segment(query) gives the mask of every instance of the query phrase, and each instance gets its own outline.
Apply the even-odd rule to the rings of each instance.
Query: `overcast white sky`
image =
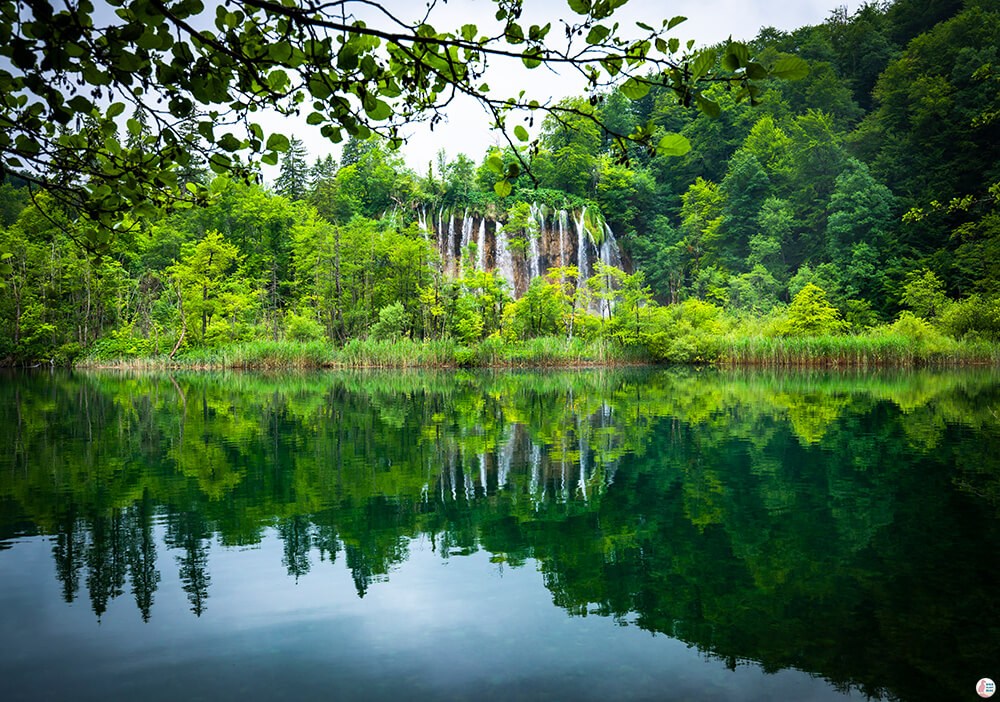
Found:
[[[737,40],[751,39],[765,26],[788,30],[824,21],[835,7],[845,5],[851,13],[862,3],[858,0],[839,2],[835,0],[680,0],[656,3],[640,0],[632,0],[616,12],[614,17],[626,31],[638,20],[658,27],[664,19],[679,15],[689,18],[670,32],[684,43],[693,38],[699,46],[721,41],[731,36]],[[410,128],[403,154],[408,166],[423,174],[429,161],[436,160],[437,151],[444,149],[450,159],[462,152],[478,161],[486,148],[497,141],[497,134],[488,129],[489,118],[481,106],[468,98],[449,107],[447,123],[438,125],[432,133],[425,125],[416,125]],[[583,83],[577,76],[556,74],[541,67],[529,71],[517,62],[513,66],[495,65],[486,80],[498,96],[506,98],[524,89],[527,95],[542,102],[583,93]],[[473,22],[482,31],[495,25],[496,5],[488,0],[451,0],[434,8],[430,23],[439,31],[456,30],[463,24]],[[551,38],[562,41],[561,18],[571,22],[579,18],[569,10],[566,0],[526,0],[521,25],[553,23]],[[294,134],[305,142],[311,164],[319,156],[331,153],[339,159],[340,146],[331,144],[319,135],[318,129],[300,121],[262,119],[264,128]],[[400,15],[423,15],[425,3],[388,0],[384,5],[397,8]],[[265,169],[265,178],[275,178],[277,169]]]

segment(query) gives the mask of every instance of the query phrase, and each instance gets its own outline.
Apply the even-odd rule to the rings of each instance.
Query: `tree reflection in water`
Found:
[[[1000,386],[992,373],[787,373],[624,370],[563,373],[347,373],[283,376],[220,374],[127,375],[113,374],[17,375],[0,384],[0,438],[11,450],[0,458],[0,539],[21,534],[52,534],[52,553],[63,599],[73,602],[84,588],[99,619],[112,599],[130,592],[144,622],[156,614],[155,597],[161,578],[156,539],[171,551],[192,612],[200,616],[210,604],[210,547],[246,547],[276,536],[283,544],[282,564],[296,581],[320,561],[343,558],[361,598],[406,560],[411,539],[426,536],[443,559],[484,550],[502,567],[517,567],[534,558],[555,603],[573,615],[599,614],[683,640],[733,665],[754,660],[770,671],[792,667],[818,674],[841,687],[908,698],[951,698],[995,662],[997,631],[978,623],[997,620],[994,579],[981,560],[1000,546]]]

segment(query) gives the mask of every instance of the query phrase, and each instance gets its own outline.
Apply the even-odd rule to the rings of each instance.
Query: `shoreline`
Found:
[[[166,355],[79,359],[72,367],[84,369],[145,370],[281,370],[447,369],[590,368],[633,366],[674,366],[736,368],[828,368],[832,369],[1000,367],[1000,345],[981,342],[953,341],[931,344],[904,337],[829,336],[825,337],[708,337],[683,345],[680,352],[654,354],[644,346],[627,346],[615,341],[545,337],[512,343],[490,339],[471,346],[462,346],[450,340],[415,341],[407,340],[387,341],[353,340],[341,347],[323,342],[247,342],[209,349],[189,350],[174,359]]]

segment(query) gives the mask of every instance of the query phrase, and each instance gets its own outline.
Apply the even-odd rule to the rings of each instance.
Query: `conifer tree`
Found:
[[[281,159],[280,174],[275,183],[275,190],[281,195],[293,201],[303,199],[307,193],[309,170],[306,159],[307,153],[302,141],[293,136],[290,140],[290,146]]]

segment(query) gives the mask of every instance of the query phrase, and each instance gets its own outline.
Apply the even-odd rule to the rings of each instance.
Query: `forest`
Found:
[[[208,193],[199,204],[129,214],[101,253],[81,244],[73,207],[11,173],[0,187],[0,249],[5,272],[0,293],[0,362],[7,364],[149,361],[201,365],[469,364],[506,362],[611,360],[871,363],[997,360],[1000,329],[1000,4],[996,0],[899,1],[831,11],[825,23],[788,32],[764,28],[744,49],[765,64],[790,55],[807,61],[810,72],[797,80],[765,79],[747,101],[721,83],[705,91],[719,112],[682,105],[666,87],[624,85],[593,100],[572,97],[544,121],[536,145],[449,156],[411,169],[379,136],[349,139],[339,160],[309,154],[311,136],[292,137],[273,185],[219,174],[199,155],[176,172],[181,185]],[[681,156],[629,144],[622,159],[613,136],[647,128],[685,137],[691,148]],[[121,125],[120,142],[139,147],[152,128],[140,109]],[[719,63],[722,45],[697,54]]]

